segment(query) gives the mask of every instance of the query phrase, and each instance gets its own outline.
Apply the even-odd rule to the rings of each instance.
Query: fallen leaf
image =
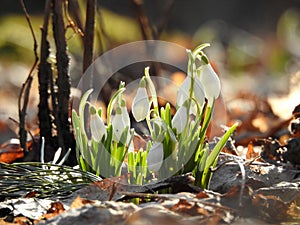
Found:
[[[10,140],[4,143],[0,146],[0,162],[6,163],[10,163],[15,161],[17,159],[23,158],[24,156],[23,150],[20,146],[19,141],[19,139],[11,139]]]
[[[79,208],[87,204],[91,204],[95,202],[95,201],[90,200],[81,198],[79,195],[72,203],[70,206],[70,208]]]
[[[204,191],[200,191],[196,196],[196,198],[202,199],[205,198],[209,198],[210,196]]]
[[[65,210],[65,209],[62,203],[60,202],[53,202],[49,205],[51,206],[48,208],[46,213],[42,215],[41,219],[49,219],[58,215],[64,212]]]
[[[249,160],[257,158],[260,154],[260,152],[256,151],[253,145],[253,143],[251,140],[248,145],[248,149],[246,155],[246,159],[251,159]]]

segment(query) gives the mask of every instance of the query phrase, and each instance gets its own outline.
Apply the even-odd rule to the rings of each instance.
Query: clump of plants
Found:
[[[102,119],[104,115],[102,108],[97,108],[87,99],[93,90],[87,91],[83,96],[80,103],[78,113],[73,109],[72,116],[77,148],[77,159],[82,170],[92,172],[102,177],[113,177],[120,176],[124,171],[130,174],[128,182],[136,184],[145,184],[154,178],[161,179],[167,177],[191,172],[195,178],[195,184],[204,188],[208,188],[210,179],[212,175],[210,168],[216,165],[219,154],[230,136],[236,128],[237,123],[228,129],[213,149],[209,149],[206,139],[206,134],[213,113],[215,99],[219,96],[221,88],[220,81],[203,50],[209,44],[203,44],[192,50],[187,50],[188,58],[187,77],[177,91],[176,109],[175,114],[171,115],[171,105],[167,102],[164,107],[159,108],[155,86],[151,79],[149,72],[149,66],[145,68],[144,75],[141,79],[132,106],[132,115],[137,122],[146,121],[150,135],[145,149],[135,149],[133,142],[135,133],[131,123],[123,93],[126,89],[125,83],[121,82],[119,88],[110,100],[107,108],[106,123]],[[91,137],[89,138],[85,129],[87,122],[83,113],[88,106],[89,118],[89,131]]]

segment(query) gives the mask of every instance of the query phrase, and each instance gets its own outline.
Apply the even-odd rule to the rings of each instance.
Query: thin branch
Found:
[[[157,38],[160,37],[161,34],[169,22],[169,20],[175,4],[175,2],[176,1],[172,0],[171,1],[169,4],[165,13],[163,13],[164,16],[159,25],[158,27],[157,25],[157,29],[156,36]]]
[[[30,90],[33,78],[33,72],[35,69],[39,60],[37,52],[37,42],[35,34],[33,30],[33,29],[30,18],[23,0],[19,0],[21,5],[31,32],[33,38],[34,44],[33,48],[35,59],[35,60],[31,68],[27,78],[21,89],[18,101],[19,117],[20,123],[19,128],[19,134],[20,144],[21,146],[24,150],[24,154],[26,154],[27,150],[26,144],[27,138],[27,134],[25,122],[26,114],[29,98]],[[21,102],[23,98],[23,105]]]
[[[74,21],[72,20],[68,14],[67,15],[68,23],[69,21],[70,25],[76,33],[79,33],[82,41],[83,43],[83,36],[84,38],[83,29],[84,31],[83,27],[81,15],[80,7],[77,0],[71,0],[73,1],[68,1],[68,11],[69,11],[72,18],[74,18]],[[67,7],[66,8],[67,10]]]
[[[149,21],[142,7],[142,1],[140,0],[131,0],[135,12],[137,17],[138,17],[138,22],[139,22],[142,33],[143,39],[146,40],[155,39],[156,37],[156,35],[154,31],[150,25]]]

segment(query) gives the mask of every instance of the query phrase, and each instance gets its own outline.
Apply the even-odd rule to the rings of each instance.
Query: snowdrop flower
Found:
[[[112,121],[113,133],[113,140],[119,143],[122,135],[126,127],[126,125],[124,121],[121,108],[118,106],[116,109],[116,113]]]
[[[178,106],[182,106],[185,101],[190,97],[191,80],[191,76],[188,75],[180,87],[177,94],[177,104]],[[205,99],[204,89],[198,77],[196,76],[194,79],[193,97],[194,97],[200,106],[204,105]]]
[[[151,148],[148,153],[147,157],[147,161],[148,169],[153,172],[157,172],[160,168],[162,166],[164,153],[163,152],[163,144],[160,142],[154,142]]]
[[[91,115],[90,118],[90,126],[92,138],[97,142],[99,142],[102,140],[103,136],[106,137],[106,128],[103,121],[97,112],[96,108],[94,106],[90,106],[89,109]]]
[[[176,112],[172,120],[172,126],[174,129],[175,127],[178,134],[182,133],[184,129],[185,128],[188,121],[188,115],[187,108],[185,104],[183,104]]]
[[[200,67],[200,81],[202,84],[204,88],[205,95],[208,100],[208,104],[211,105],[212,105],[213,101],[218,97],[220,93],[221,87],[220,81],[218,76],[215,72],[210,64],[205,64]]]
[[[126,102],[125,99],[122,98],[121,101],[121,111],[122,117],[126,127],[128,127],[126,126],[130,127],[130,119],[128,111],[126,106]]]
[[[149,112],[150,108],[150,104],[149,99],[146,88],[146,82],[143,77],[139,84],[139,89],[138,87],[137,93],[133,101],[132,108],[132,113],[136,121],[139,122],[145,119],[147,116]]]

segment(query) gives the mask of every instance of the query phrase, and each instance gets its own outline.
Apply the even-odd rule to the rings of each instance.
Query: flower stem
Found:
[[[116,100],[117,100],[118,96],[123,93],[126,89],[125,87],[125,83],[123,82],[121,82],[118,90],[112,97],[108,105],[107,110],[107,124],[108,126],[111,122],[111,116],[112,110]]]
[[[151,102],[153,103],[153,107],[155,114],[154,112],[154,117],[159,116],[159,109],[155,87],[150,77],[149,70],[151,68],[147,67],[146,67],[144,71],[145,75],[145,78],[147,82],[149,85],[149,89],[151,96]]]

